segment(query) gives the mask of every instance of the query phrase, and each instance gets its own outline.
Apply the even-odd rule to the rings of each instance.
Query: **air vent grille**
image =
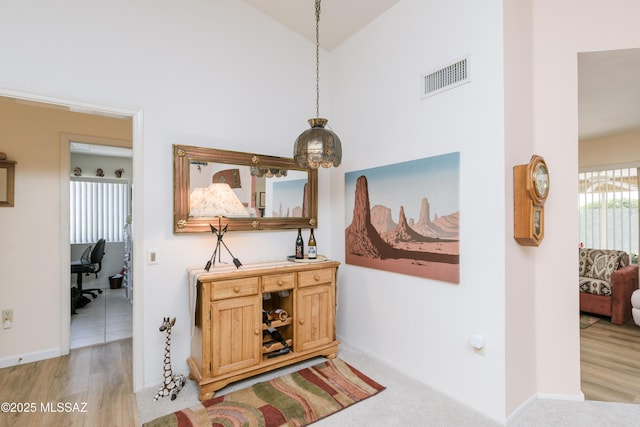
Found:
[[[464,59],[422,76],[422,85],[421,98],[426,98],[469,82],[469,70],[468,59],[464,57]]]

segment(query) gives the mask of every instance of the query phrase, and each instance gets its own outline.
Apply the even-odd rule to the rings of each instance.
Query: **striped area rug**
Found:
[[[256,427],[295,426],[304,426],[335,413],[347,407],[374,395],[386,388],[341,360],[333,359],[271,380],[203,402],[195,406],[156,419],[144,424],[145,427],[237,426]]]

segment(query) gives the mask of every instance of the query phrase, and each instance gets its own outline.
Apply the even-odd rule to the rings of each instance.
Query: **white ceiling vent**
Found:
[[[467,57],[456,62],[422,76],[421,89],[421,98],[423,99],[453,88],[469,82],[469,62]]]

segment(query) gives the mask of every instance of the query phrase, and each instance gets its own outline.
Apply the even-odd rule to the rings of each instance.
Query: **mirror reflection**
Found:
[[[189,217],[196,218],[216,217],[220,215],[231,218],[254,217],[260,218],[293,217],[302,218],[306,209],[305,195],[308,180],[306,171],[290,170],[275,168],[237,165],[191,160],[190,165],[190,192]]]
[[[13,207],[14,205],[15,167],[16,161],[0,160],[0,207]]]
[[[317,212],[317,171],[298,167],[292,158],[287,158],[181,145],[174,145],[174,232],[210,232],[209,224],[221,217],[222,224],[229,224],[229,230],[265,230],[315,227]]]
[[[7,174],[7,169],[5,168],[1,168],[0,166],[0,202],[6,202],[7,200],[7,185],[8,181]]]

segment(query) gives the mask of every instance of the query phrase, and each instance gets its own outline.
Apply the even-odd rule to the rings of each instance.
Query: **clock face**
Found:
[[[549,189],[549,176],[547,168],[544,163],[540,163],[535,166],[533,173],[533,177],[534,187],[535,191],[539,197],[545,198],[547,196]]]

